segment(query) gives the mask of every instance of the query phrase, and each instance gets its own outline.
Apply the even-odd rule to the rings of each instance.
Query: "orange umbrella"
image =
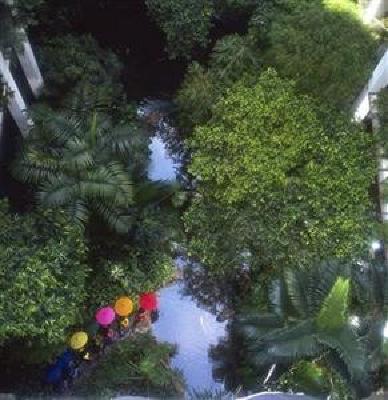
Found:
[[[124,296],[119,298],[118,298],[115,304],[114,309],[117,315],[122,316],[120,317],[125,317],[132,313],[133,309],[133,303],[131,299],[128,297]]]

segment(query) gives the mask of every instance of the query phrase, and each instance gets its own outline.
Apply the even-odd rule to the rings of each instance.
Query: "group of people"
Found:
[[[47,368],[44,380],[46,384],[50,385],[57,391],[63,392],[67,390],[76,379],[82,374],[82,370],[102,356],[110,345],[119,340],[130,337],[135,334],[148,332],[152,325],[159,317],[158,305],[157,298],[155,293],[143,293],[139,299],[139,308],[134,312],[134,306],[132,301],[129,297],[123,296],[117,299],[113,307],[108,306],[98,309],[95,315],[95,320],[86,329],[75,332],[70,336],[69,343],[69,347]]]

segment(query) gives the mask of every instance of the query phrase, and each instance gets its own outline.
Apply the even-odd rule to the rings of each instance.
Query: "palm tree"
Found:
[[[95,112],[82,118],[77,113],[56,113],[45,107],[37,109],[35,117],[35,125],[25,142],[20,156],[14,165],[13,171],[16,178],[36,186],[38,190],[37,197],[39,202],[45,206],[66,208],[76,222],[86,223],[92,215],[97,215],[117,232],[124,233],[129,230],[131,218],[128,210],[133,201],[132,187],[127,166],[133,128],[127,125],[113,126],[108,118]]]
[[[316,360],[332,369],[337,373],[357,391],[363,390],[370,380],[367,372],[368,361],[366,343],[349,322],[348,312],[349,308],[350,282],[351,269],[335,263],[323,262],[315,268],[308,270],[286,270],[282,281],[276,285],[281,288],[282,295],[277,297],[278,301],[276,314],[262,315],[255,313],[238,318],[238,324],[248,342],[249,356],[250,361],[259,368],[263,366],[272,364],[291,365],[300,360]]]

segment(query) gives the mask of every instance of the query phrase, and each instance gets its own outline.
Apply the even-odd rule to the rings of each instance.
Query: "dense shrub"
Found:
[[[260,65],[259,54],[250,38],[235,34],[226,36],[218,41],[215,45],[209,61],[208,69],[195,62],[190,65],[184,81],[176,97],[176,102],[179,108],[179,124],[184,131],[191,131],[194,126],[205,123],[211,118],[213,106],[217,101],[226,91],[230,87],[237,81],[245,77],[253,82],[259,74],[260,70]]]
[[[174,273],[174,264],[172,258],[164,253],[149,249],[135,249],[128,252],[126,256],[123,260],[114,261],[106,260],[107,261],[99,260],[102,264],[95,268],[94,278],[89,283],[87,291],[88,295],[88,307],[91,314],[99,307],[107,304],[111,304],[117,297],[124,295],[128,295],[136,299],[141,292],[155,291],[173,279]]]
[[[147,334],[145,335],[140,335],[131,339],[115,343],[107,354],[92,371],[90,375],[82,379],[77,385],[75,392],[87,395],[105,395],[110,399],[112,395],[125,394],[133,394],[144,393],[144,389],[147,388],[147,393],[157,395],[170,395],[175,394],[182,386],[181,379],[177,371],[170,368],[169,363],[170,358],[174,353],[174,349],[171,345],[164,343],[157,343],[155,339]]]
[[[122,88],[119,82],[122,66],[118,58],[112,51],[102,49],[95,40],[90,35],[78,36],[70,34],[51,38],[46,41],[40,52],[40,63],[47,87],[50,95],[62,98],[76,87],[81,84],[89,86],[89,90],[104,91],[104,96],[114,97],[118,97],[118,93],[122,93]]]
[[[80,320],[80,308],[85,298],[84,284],[89,272],[85,263],[86,251],[82,235],[79,229],[70,223],[63,211],[40,210],[24,215],[10,214],[6,201],[1,201],[0,208],[2,226],[0,237],[1,246],[0,287],[0,344],[8,339],[27,338],[38,340],[43,344],[63,342],[67,328]]]
[[[305,263],[311,257],[331,256],[353,258],[365,250],[370,224],[370,204],[368,192],[375,172],[372,137],[343,117],[322,106],[318,107],[309,97],[298,96],[292,83],[281,79],[272,70],[261,75],[258,83],[252,88],[240,83],[233,87],[214,109],[212,120],[206,125],[198,127],[189,143],[194,156],[189,169],[196,179],[197,193],[185,217],[191,248],[206,264],[223,269],[229,266],[247,262],[251,264],[263,262],[274,265]]]
[[[375,61],[376,46],[373,38],[367,27],[363,25],[359,16],[357,6],[351,0],[292,0],[287,3],[287,7],[279,7],[274,14],[268,33],[269,46],[266,58],[269,64],[273,65],[282,76],[290,78],[296,81],[298,89],[321,99],[328,103],[340,108],[348,107],[362,88],[366,81]]]

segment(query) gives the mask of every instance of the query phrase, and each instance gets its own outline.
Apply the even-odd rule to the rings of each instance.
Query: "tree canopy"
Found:
[[[311,98],[297,94],[293,83],[280,78],[272,69],[262,74],[255,87],[247,87],[241,82],[228,91],[226,96],[216,105],[210,122],[196,129],[189,143],[193,155],[189,170],[196,179],[196,193],[191,206],[185,215],[186,230],[189,234],[191,251],[209,265],[224,268],[231,264],[245,263],[247,256],[251,263],[290,264],[305,262],[314,256],[355,257],[364,251],[370,225],[370,204],[368,191],[373,179],[375,168],[373,157],[373,138],[343,117],[322,106],[318,106]]]
[[[166,37],[168,54],[173,58],[182,57],[189,57],[194,46],[205,47],[208,42],[208,35],[211,25],[211,18],[213,14],[213,0],[198,0],[194,1],[188,0],[146,0],[150,13],[156,20],[160,26]]]
[[[376,46],[373,36],[366,26],[361,21],[357,7],[352,0],[293,0],[285,2],[280,1],[280,6],[276,7],[271,21],[268,34],[268,49],[265,56],[269,64],[276,68],[280,75],[293,79],[297,82],[298,89],[323,100],[329,104],[342,108],[350,106],[366,82],[376,57]]]

